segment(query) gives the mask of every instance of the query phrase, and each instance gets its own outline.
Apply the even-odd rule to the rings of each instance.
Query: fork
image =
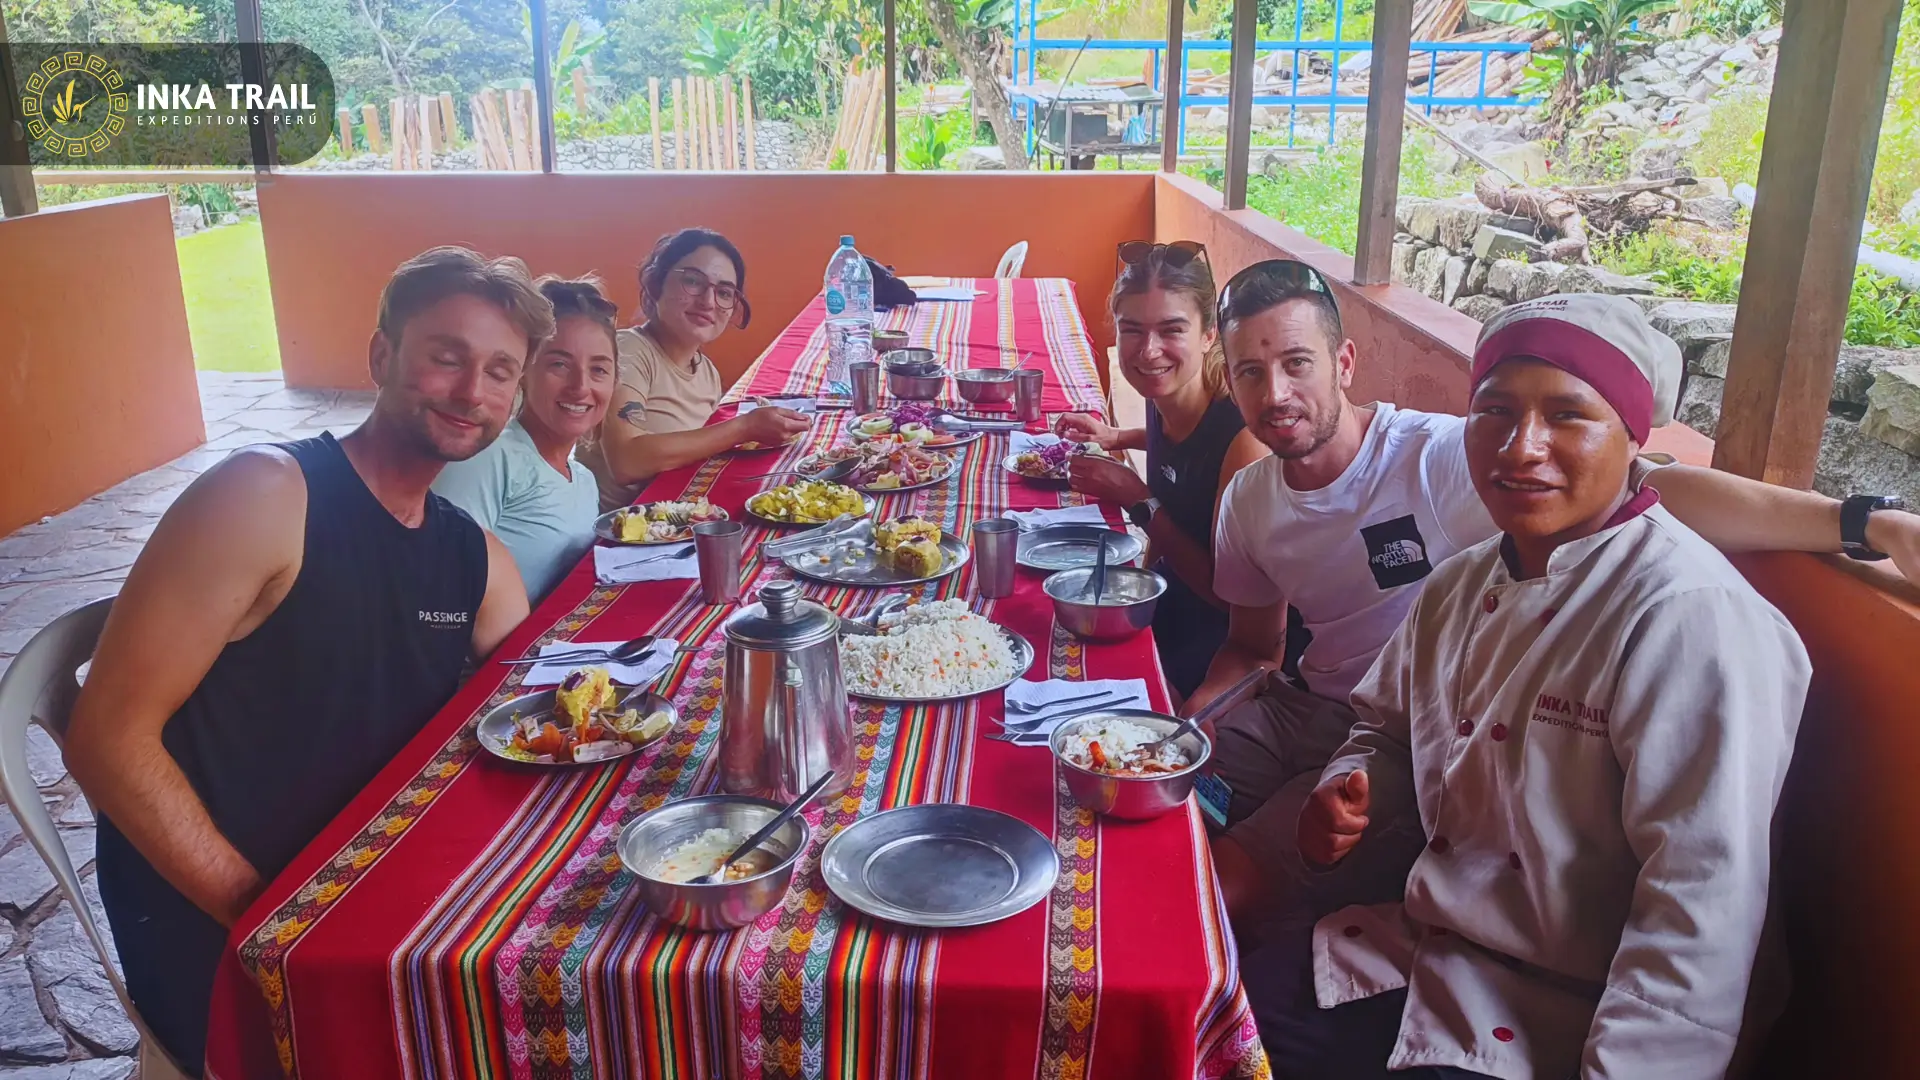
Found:
[[[995,720],[1006,731],[1016,733],[1027,733],[1041,725],[1065,716],[1074,715],[1112,707],[1128,700],[1130,695],[1119,694],[1066,707],[1057,711],[1013,719]]]

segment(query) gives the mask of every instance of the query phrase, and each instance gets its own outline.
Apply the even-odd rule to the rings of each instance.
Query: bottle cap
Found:
[[[841,246],[846,247],[854,247],[854,237],[850,235],[843,235],[840,239]]]

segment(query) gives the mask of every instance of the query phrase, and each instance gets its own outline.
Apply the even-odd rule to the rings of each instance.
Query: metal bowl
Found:
[[[1168,586],[1166,580],[1154,571],[1130,567],[1108,565],[1105,588],[1099,605],[1092,603],[1090,597],[1093,567],[1065,570],[1050,575],[1043,583],[1044,590],[1053,601],[1056,618],[1060,625],[1078,637],[1097,642],[1119,641],[1133,636],[1150,625],[1159,599]]]
[[[1187,752],[1190,764],[1179,772],[1140,777],[1111,775],[1087,769],[1068,760],[1063,752],[1066,738],[1085,724],[1104,719],[1123,719],[1156,732],[1159,738],[1171,733],[1181,720],[1148,710],[1111,710],[1087,714],[1060,723],[1048,742],[1072,798],[1077,804],[1100,815],[1130,821],[1151,820],[1183,804],[1191,792],[1200,769],[1211,756],[1211,741],[1197,729],[1181,737],[1175,744]]]
[[[888,371],[912,375],[925,375],[943,372],[943,366],[931,349],[902,347],[888,351],[882,356],[881,361]]]
[[[1000,403],[1009,401],[1012,397],[1014,386],[1014,372],[1009,369],[967,369],[953,372],[952,377],[960,397],[967,401],[975,403]]]
[[[904,331],[882,330],[877,330],[872,332],[872,345],[876,354],[883,354],[902,349],[908,348],[909,335]]]
[[[649,875],[655,864],[675,848],[710,828],[725,828],[744,839],[770,821],[782,808],[780,803],[746,796],[711,795],[670,802],[637,818],[623,828],[617,850],[624,867],[635,875],[642,899],[658,917],[673,924],[695,930],[731,929],[749,924],[781,903],[788,890],[797,858],[807,845],[810,830],[802,817],[796,815],[762,846],[781,857],[773,867],[759,874],[736,881],[698,885],[667,882]]]
[[[937,399],[946,384],[947,374],[943,368],[936,368],[931,374],[908,374],[896,369],[889,369],[887,375],[889,392],[896,398],[908,400],[919,400],[928,401]]]

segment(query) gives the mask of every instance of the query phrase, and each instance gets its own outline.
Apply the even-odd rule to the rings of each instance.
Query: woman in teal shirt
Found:
[[[615,304],[604,296],[595,278],[565,280],[549,276],[537,283],[554,308],[556,331],[541,347],[522,378],[522,408],[495,441],[472,458],[446,465],[431,488],[464,510],[505,544],[518,565],[532,604],[538,604],[591,547],[599,497],[595,476],[572,456],[577,443],[596,434],[604,417],[616,378]]]

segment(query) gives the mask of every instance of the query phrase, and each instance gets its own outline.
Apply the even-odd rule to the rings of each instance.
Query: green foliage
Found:
[[[210,21],[197,4],[170,2],[166,0],[0,0],[0,20],[6,25],[8,37],[17,41],[49,41],[153,42],[205,40]]]
[[[1905,202],[1920,188],[1920,0],[1910,0],[1905,6],[1880,140],[1874,180],[1870,198],[1870,210],[1876,219],[1892,223]]]
[[[1737,38],[1780,23],[1783,15],[1784,0],[1692,0],[1682,5],[1694,28],[1706,31],[1722,38]]]
[[[1363,148],[1357,141],[1322,149],[1314,160],[1303,167],[1284,170],[1277,179],[1258,174],[1249,178],[1248,198],[1249,206],[1321,242],[1351,254],[1357,240],[1359,197]],[[1455,193],[1433,166],[1434,153],[1428,140],[1409,136],[1403,148],[1400,187],[1401,195],[1428,197]],[[1201,169],[1198,174],[1209,183],[1218,187],[1222,179],[1218,169]]]
[[[1635,21],[1674,8],[1678,0],[1469,0],[1470,13],[1496,23],[1552,28],[1561,42],[1554,51],[1560,56],[1563,92],[1573,97],[1588,87],[1613,84],[1626,46],[1638,37],[1631,28]]]
[[[970,116],[965,110],[955,109],[941,116],[924,113],[901,129],[900,159],[907,170],[932,171],[941,169],[947,157],[966,143],[972,136]]]
[[[1869,241],[1875,248],[1908,258],[1920,260],[1920,222],[1908,223],[1896,221],[1877,230]]]
[[[850,158],[849,154],[845,147],[835,149],[827,166],[829,171],[845,171],[849,170]]]
[[[1598,262],[1604,267],[1617,273],[1633,276],[1651,275],[1679,261],[1699,257],[1695,249],[1665,232],[1651,231],[1628,236],[1613,242],[1596,244],[1594,253]]]
[[[1713,260],[1693,253],[1674,260],[1651,275],[1670,294],[1711,303],[1733,303],[1738,301],[1743,264],[1742,257]]]
[[[1920,347],[1920,296],[1906,290],[1895,280],[1862,267],[1857,270],[1848,310],[1845,340],[1850,344],[1899,348]]]
[[[266,372],[280,369],[280,357],[260,222],[250,218],[235,225],[200,232],[179,239],[176,244],[186,311],[196,367],[202,370]]]
[[[1702,134],[1700,143],[1689,152],[1689,159],[1699,175],[1722,177],[1730,184],[1742,183],[1756,184],[1769,103],[1767,94],[1756,90],[1745,90],[1724,96],[1717,101],[1707,128]]]

